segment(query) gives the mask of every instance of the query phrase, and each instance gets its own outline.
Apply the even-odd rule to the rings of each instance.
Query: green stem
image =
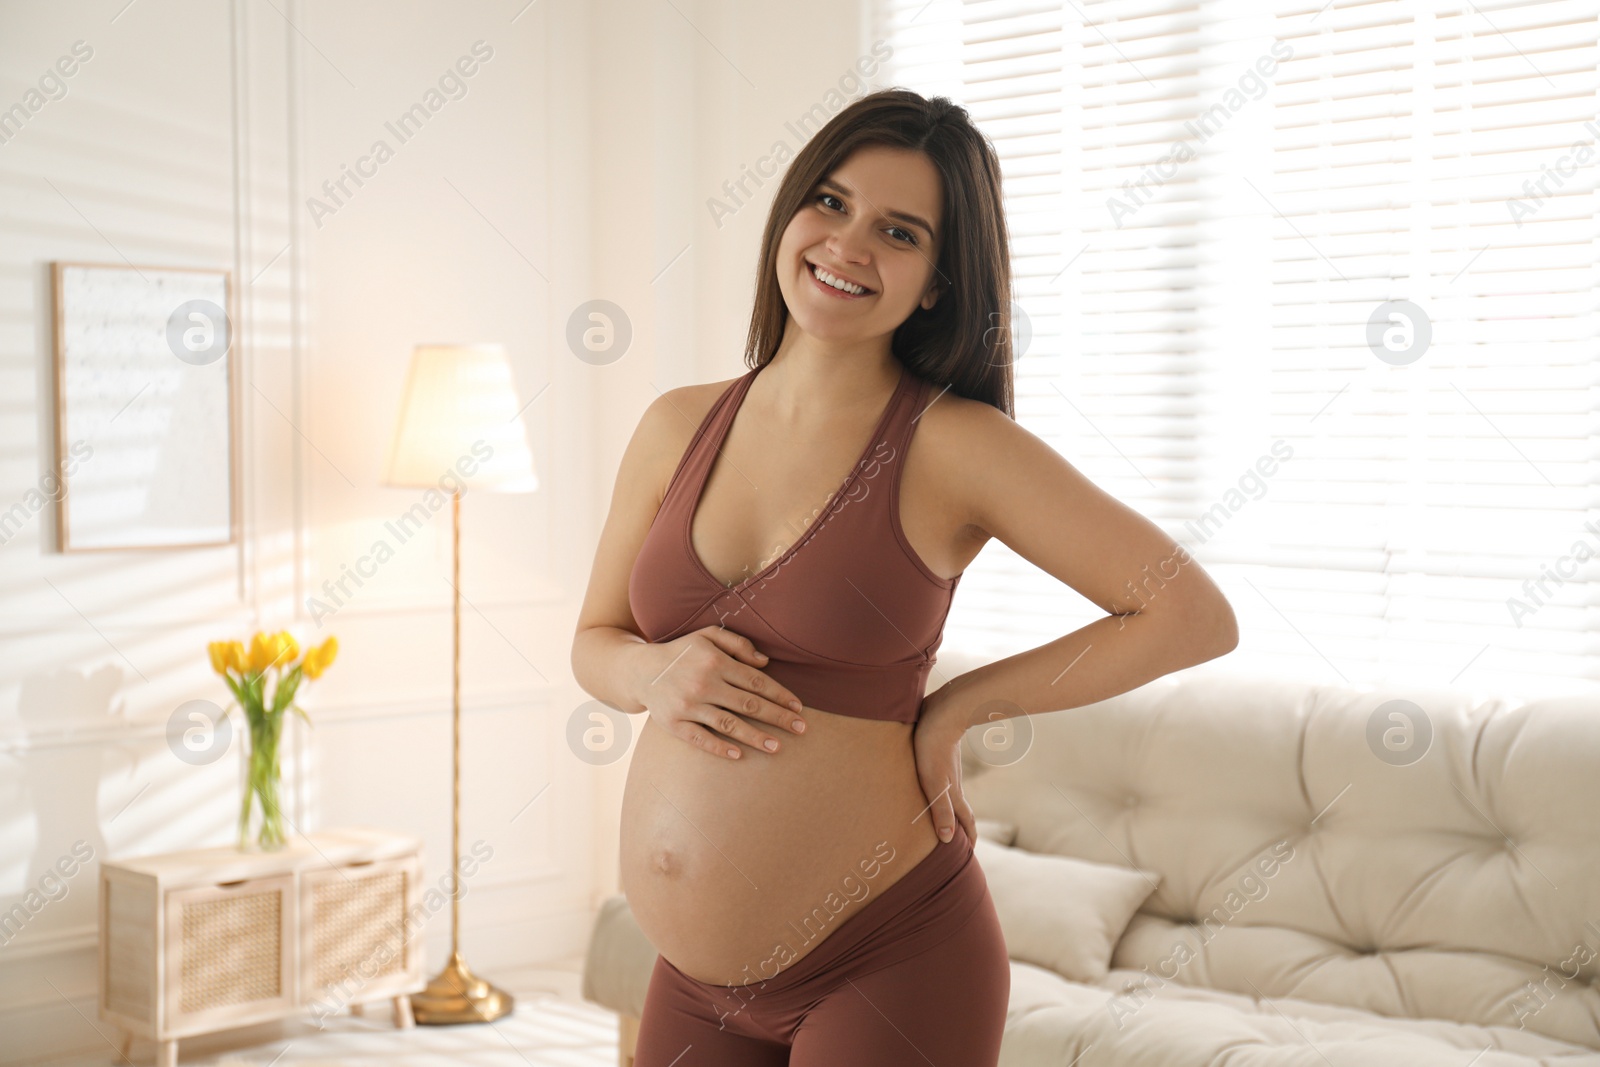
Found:
[[[248,848],[250,841],[250,816],[254,805],[259,804],[261,818],[256,837],[261,848],[270,849],[281,847],[287,840],[279,797],[281,770],[278,753],[283,721],[281,709],[278,713],[249,715],[251,747],[247,764],[247,780],[241,807],[239,830],[241,849]]]

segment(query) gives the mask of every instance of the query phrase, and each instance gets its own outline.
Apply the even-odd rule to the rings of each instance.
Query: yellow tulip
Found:
[[[319,678],[322,673],[336,658],[338,647],[337,637],[331,636],[321,645],[313,648],[307,652],[303,666],[304,676],[314,679]]]
[[[242,671],[263,672],[274,667],[286,668],[299,656],[299,646],[292,634],[286,630],[273,633],[259,632],[252,637],[248,654],[244,653],[243,646],[234,642],[239,651]]]
[[[280,657],[278,661],[279,665],[287,667],[300,656],[299,646],[291,633],[285,630],[280,632],[277,636],[280,646]]]
[[[213,670],[220,675],[225,675],[229,665],[227,653],[227,642],[209,642],[207,648]]]
[[[246,666],[248,672],[262,672],[272,665],[277,655],[276,640],[263,632],[257,632],[251,640]]]
[[[238,639],[224,643],[224,661],[226,667],[238,673],[242,674],[246,671],[247,657],[244,646]]]

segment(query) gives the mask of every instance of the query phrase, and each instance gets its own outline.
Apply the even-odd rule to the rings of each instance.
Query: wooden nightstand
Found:
[[[296,836],[280,852],[246,853],[229,846],[102,862],[99,880],[99,1016],[125,1030],[124,1057],[134,1035],[158,1041],[157,1067],[176,1065],[177,1039],[314,1010],[319,1016],[379,999],[390,999],[396,1026],[412,1026],[408,994],[423,989],[424,943],[418,938],[429,912],[421,903],[421,844],[417,839],[368,828],[349,828]]]

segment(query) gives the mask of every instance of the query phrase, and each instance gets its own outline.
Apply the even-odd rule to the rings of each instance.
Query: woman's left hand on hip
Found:
[[[913,746],[917,773],[925,798],[929,801],[935,829],[942,843],[952,838],[955,823],[959,820],[971,841],[976,839],[975,815],[964,797],[961,786],[961,745],[965,731],[947,717],[936,714],[931,697],[924,701],[922,713],[913,731]]]

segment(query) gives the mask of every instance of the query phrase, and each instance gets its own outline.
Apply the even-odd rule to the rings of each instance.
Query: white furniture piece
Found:
[[[244,853],[230,846],[103,862],[99,874],[99,1016],[124,1029],[123,1059],[135,1035],[158,1042],[157,1067],[174,1067],[180,1038],[282,1017],[313,1008],[322,1014],[380,999],[391,999],[394,1022],[402,1028],[413,1025],[407,994],[422,989],[423,943],[416,937],[427,914],[420,906],[421,842],[415,838],[364,827],[316,832],[293,838],[281,851]]]
[[[980,817],[1014,832],[1015,848],[1158,873],[1160,882],[1116,939],[1105,978],[1078,982],[1016,956],[1049,957],[1048,944],[1012,945],[1010,1003],[1000,1062],[1007,1067],[1183,1067],[1222,1063],[1382,1067],[1600,1067],[1600,699],[1575,697],[1519,702],[1445,688],[1367,689],[1245,677],[1204,665],[1093,705],[1027,717],[1034,735],[1025,755],[1004,766],[964,753],[964,794]],[[582,995],[622,1015],[625,1065],[656,956],[620,895],[603,902],[589,946]],[[980,663],[942,652],[939,673],[951,678]],[[1009,880],[989,881],[998,905]]]

